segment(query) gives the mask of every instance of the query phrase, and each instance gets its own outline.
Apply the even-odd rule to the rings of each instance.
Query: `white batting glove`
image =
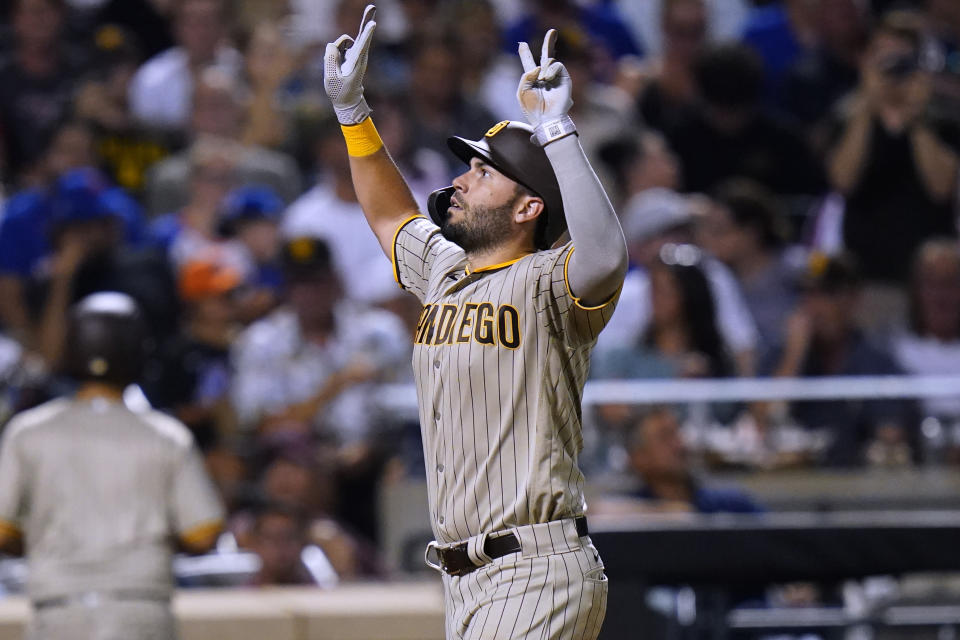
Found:
[[[520,105],[528,121],[535,129],[535,138],[541,146],[577,131],[567,112],[572,108],[572,82],[568,72],[563,64],[553,59],[552,55],[557,36],[556,29],[550,29],[545,36],[542,48],[540,64],[537,65],[527,43],[522,41],[519,45],[519,53],[524,71],[518,87],[517,96]]]
[[[339,122],[345,125],[358,124],[368,117],[371,111],[364,98],[362,82],[366,69],[373,32],[377,24],[374,20],[376,8],[371,4],[366,7],[356,40],[345,34],[340,36],[335,42],[326,44],[324,71],[324,88],[332,103]]]

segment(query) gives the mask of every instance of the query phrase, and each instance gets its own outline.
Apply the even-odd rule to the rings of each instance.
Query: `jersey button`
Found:
[[[440,474],[441,473],[444,471],[444,466],[442,463],[437,465],[437,470]]]
[[[443,516],[439,516],[438,519],[438,524],[439,524],[443,525],[445,520]]]
[[[439,359],[435,359],[433,364],[435,368],[440,368],[440,361]]]

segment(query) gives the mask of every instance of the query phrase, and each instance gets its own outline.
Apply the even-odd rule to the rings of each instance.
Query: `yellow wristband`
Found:
[[[341,129],[346,142],[348,154],[354,157],[362,157],[370,155],[379,150],[384,145],[371,118],[367,117],[361,123],[354,125],[341,125]]]

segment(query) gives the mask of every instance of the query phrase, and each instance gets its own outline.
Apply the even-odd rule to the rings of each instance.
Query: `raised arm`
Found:
[[[366,7],[357,39],[344,34],[334,42],[327,44],[325,54],[324,87],[332,102],[346,141],[355,191],[366,218],[387,256],[391,255],[394,234],[401,223],[419,211],[409,188],[385,148],[370,118],[370,110],[364,98],[362,82],[366,67],[373,32],[376,26],[374,19],[376,10],[372,4]]]
[[[527,43],[520,43],[519,52],[524,70],[516,96],[555,172],[561,192],[568,230],[575,249],[568,264],[567,278],[571,291],[584,306],[600,305],[610,299],[622,284],[628,265],[626,244],[617,216],[578,140],[573,122],[567,113],[572,105],[570,76],[564,66],[551,57],[557,31],[550,29],[545,37],[539,66],[535,61]]]

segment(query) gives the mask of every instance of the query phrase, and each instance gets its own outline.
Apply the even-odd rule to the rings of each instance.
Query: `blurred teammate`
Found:
[[[90,295],[72,308],[67,349],[67,366],[80,384],[74,397],[57,399],[13,418],[6,428],[0,447],[0,543],[10,551],[25,542],[29,571],[28,592],[35,612],[27,637],[47,640],[89,638],[101,640],[172,639],[177,635],[169,604],[173,583],[171,561],[176,544],[191,552],[206,552],[214,543],[224,516],[220,501],[206,473],[189,431],[177,420],[154,411],[132,412],[121,399],[126,386],[138,379],[144,356],[145,327],[134,300],[121,293],[106,292]]]
[[[356,44],[347,35],[326,46],[325,85],[345,134],[355,189],[370,226],[393,263],[398,283],[425,303],[414,339],[414,370],[417,383],[434,541],[428,547],[428,563],[436,550],[445,585],[447,638],[538,638],[590,640],[598,635],[606,607],[607,584],[603,565],[588,535],[578,458],[581,447],[581,397],[593,344],[612,313],[627,267],[626,245],[616,215],[584,154],[569,116],[571,83],[565,67],[551,58],[556,31],[547,32],[539,67],[525,42],[519,47],[524,70],[517,96],[532,126],[507,120],[491,127],[479,142],[450,137],[448,147],[470,167],[447,188],[433,193],[427,205],[433,221],[423,217],[370,120],[361,84],[373,31],[373,6],[368,6]],[[560,239],[569,225],[570,243]]]

